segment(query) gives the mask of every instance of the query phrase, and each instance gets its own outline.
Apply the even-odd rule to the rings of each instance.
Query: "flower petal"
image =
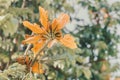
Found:
[[[63,45],[72,49],[77,48],[77,46],[75,42],[73,37],[71,35],[67,34],[61,39],[60,40],[60,41]]]
[[[52,22],[52,31],[56,30],[58,22],[57,19],[54,19]]]
[[[41,7],[39,7],[40,19],[39,20],[46,30],[48,27],[48,12],[46,11]]]
[[[42,33],[43,32],[39,25],[35,24],[33,24],[27,21],[23,21],[23,25],[31,30],[32,32],[37,33]]]
[[[57,40],[55,39],[53,40],[48,44],[48,48],[51,48],[56,42],[57,44]]]
[[[32,49],[33,53],[36,55],[40,49],[41,49],[45,42],[45,41],[42,40],[38,42],[33,45],[34,47]]]
[[[59,30],[63,28],[69,21],[70,18],[69,17],[67,14],[61,13],[63,14],[59,14],[61,15],[57,18],[57,29]],[[56,25],[55,24],[55,26],[56,26]]]
[[[39,35],[35,35],[37,36],[33,36],[29,37],[21,42],[24,44],[31,44],[35,43],[40,40],[41,36]]]
[[[32,67],[32,71],[33,73],[37,73],[41,74],[45,72],[44,71],[42,68],[42,64],[37,62],[35,62]]]
[[[32,37],[32,35],[26,34],[25,35],[25,39],[27,39],[31,37]]]

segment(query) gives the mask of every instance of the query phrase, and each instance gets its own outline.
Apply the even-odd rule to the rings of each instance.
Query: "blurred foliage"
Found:
[[[7,68],[9,69],[4,70],[3,73],[0,73],[0,79],[3,80],[7,80],[12,79],[10,80],[15,79],[21,79],[25,74],[25,66],[21,65],[17,63],[16,63],[12,64],[12,65]]]
[[[0,0],[0,71],[1,69],[0,76],[0,80],[72,80],[76,79],[81,80],[109,80],[111,71],[112,72],[116,72],[119,68],[119,64],[114,65],[110,63],[111,57],[117,58],[117,52],[118,54],[117,48],[117,44],[118,44],[120,40],[120,36],[116,34],[117,27],[116,26],[120,24],[120,12],[119,14],[120,9],[119,8],[120,2],[117,2],[110,5],[106,0],[75,0],[77,1],[71,0],[38,0]],[[25,66],[19,64],[15,62],[15,58],[23,54],[26,48],[26,45],[22,45],[21,42],[24,38],[25,33],[30,34],[32,33],[22,25],[22,21],[27,20],[31,22],[38,22],[39,24],[39,15],[38,6],[41,6],[45,8],[49,12],[50,20],[56,17],[62,12],[67,13],[71,16],[71,20],[70,25],[66,26],[70,28],[74,27],[75,29],[71,31],[67,28],[64,29],[63,32],[72,34],[76,39],[76,42],[78,46],[78,48],[74,50],[69,49],[59,44],[59,43],[55,45],[51,48],[45,50],[45,54],[46,54],[43,59],[45,61],[43,65],[46,72],[43,74],[34,74],[30,72],[26,72],[25,70]],[[73,15],[82,15],[78,12],[81,8],[86,9],[87,9],[90,21],[90,24],[89,24],[80,18]],[[31,54],[31,51],[29,51],[29,54]],[[86,60],[89,59],[88,61]]]

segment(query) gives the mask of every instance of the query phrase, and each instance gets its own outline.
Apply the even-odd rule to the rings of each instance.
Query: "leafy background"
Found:
[[[0,0],[0,71],[1,69],[0,76],[0,80],[34,80],[78,80],[110,80],[111,77],[115,77],[116,80],[119,80],[119,76],[115,76],[110,73],[112,73],[118,71],[119,71],[119,63],[114,64],[109,61],[112,59],[117,59],[118,50],[117,48],[120,41],[120,37],[117,33],[117,29],[120,27],[116,27],[120,24],[120,10],[119,5],[120,7],[120,2],[115,2],[109,5],[107,0],[77,0],[73,1],[67,0],[17,0]],[[56,17],[62,12],[66,13],[70,15],[71,19],[70,23],[64,28],[63,33],[68,33],[72,34],[75,38],[78,48],[74,50],[69,49],[59,44],[54,45],[51,49],[47,49],[47,57],[51,58],[46,62],[50,64],[44,64],[44,68],[46,69],[46,74],[34,75],[31,73],[26,73],[25,69],[25,65],[18,64],[15,60],[17,56],[23,55],[24,52],[26,48],[26,45],[21,44],[21,42],[24,38],[25,33],[26,34],[31,34],[31,31],[30,31],[22,25],[22,21],[27,20],[31,22],[38,22],[39,16],[38,6],[41,6],[48,10],[49,14],[49,19],[51,20]],[[81,10],[87,10],[82,12],[79,11]],[[86,16],[82,14],[87,14]]]

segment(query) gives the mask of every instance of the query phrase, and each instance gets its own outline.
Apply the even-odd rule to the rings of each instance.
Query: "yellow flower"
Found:
[[[51,47],[54,43],[59,42],[65,46],[70,48],[72,49],[77,48],[77,46],[75,42],[74,43],[74,38],[69,34],[67,34],[63,36],[61,30],[69,21],[69,17],[68,15],[63,13],[59,15],[59,17],[54,19],[51,24],[48,20],[48,12],[46,11],[41,7],[39,7],[40,17],[39,21],[41,22],[42,26],[39,25],[35,23],[33,24],[27,21],[25,21],[24,20],[23,25],[31,30],[34,34],[32,35],[27,35],[26,39],[22,42],[25,43],[29,43],[33,44],[33,46],[32,50],[35,55],[39,50],[45,43],[48,39],[51,39],[51,41],[48,45],[48,47]]]

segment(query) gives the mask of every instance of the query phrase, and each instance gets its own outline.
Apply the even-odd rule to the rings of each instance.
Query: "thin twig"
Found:
[[[53,59],[52,58],[42,59],[39,61],[46,63],[50,62],[51,61],[63,60],[67,59],[64,57],[63,58],[59,58]]]
[[[51,40],[50,38],[48,41],[47,39],[47,41],[43,46],[38,52],[32,61],[30,65],[30,66],[34,66],[33,65],[37,58],[44,49],[48,44]]]
[[[21,8],[24,8],[25,6],[26,0],[23,0]]]
[[[31,46],[31,44],[28,44],[28,45],[24,53],[24,55],[27,55],[27,53]]]
[[[27,55],[27,53],[30,48],[32,44],[28,44],[28,45],[24,53],[24,55]],[[30,34],[33,35],[33,32]]]
[[[22,80],[26,80],[25,79],[28,75],[28,73],[24,76],[23,76]]]
[[[11,54],[12,56],[10,49],[10,45],[9,47],[9,51],[8,49],[9,57],[9,61],[6,66],[6,70],[8,68],[12,61],[11,58]]]

